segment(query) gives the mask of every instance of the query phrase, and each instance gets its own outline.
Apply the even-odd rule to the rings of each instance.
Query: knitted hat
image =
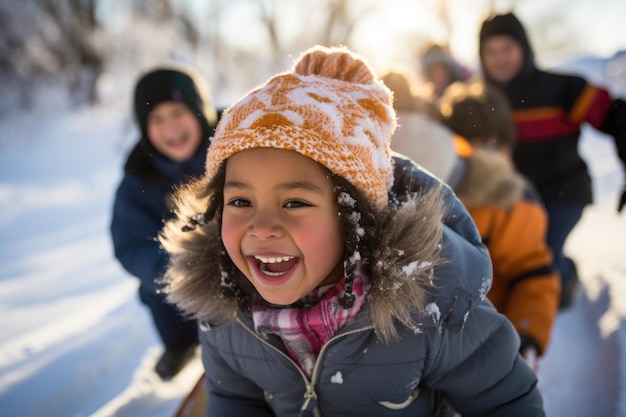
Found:
[[[204,129],[207,122],[211,125],[215,124],[217,118],[216,111],[212,104],[210,93],[207,83],[196,71],[178,64],[172,64],[146,73],[138,81],[135,89],[134,100],[135,115],[143,138],[147,138],[147,119],[150,112],[158,105],[166,101],[172,101],[186,104],[198,118]]]
[[[209,178],[213,177],[224,160],[237,152],[248,149],[266,147],[283,149],[295,151],[316,161],[349,181],[365,194],[374,205],[381,209],[387,202],[387,192],[393,181],[392,163],[389,146],[389,140],[396,126],[395,113],[392,106],[392,94],[377,78],[372,68],[359,56],[344,48],[328,48],[316,46],[303,53],[291,71],[279,74],[271,78],[264,84],[253,90],[224,112],[218,125],[207,155],[206,173]]]
[[[528,40],[526,32],[523,26],[516,16],[512,13],[506,13],[508,14],[495,15],[484,21],[481,27],[479,37],[479,44],[481,52],[483,43],[488,37],[503,35],[510,36],[516,40],[525,48],[529,48],[530,44]]]

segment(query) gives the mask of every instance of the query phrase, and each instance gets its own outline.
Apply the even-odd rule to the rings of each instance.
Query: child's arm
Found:
[[[564,104],[568,112],[568,119],[575,124],[586,122],[595,128],[613,137],[617,154],[622,162],[624,169],[626,169],[626,102],[622,99],[612,97],[609,91],[601,87],[589,83],[581,77],[575,76],[564,76],[567,81],[567,94],[564,98]],[[621,191],[621,199],[626,195],[626,191]],[[617,209],[621,212],[621,202]]]
[[[156,238],[159,231],[163,225],[160,213],[155,213],[146,201],[148,197],[142,193],[143,186],[137,178],[125,177],[117,191],[114,205],[111,225],[110,229],[116,258],[129,273],[138,278],[147,289],[151,288],[156,292],[157,286],[154,281],[162,274],[167,263],[167,254],[161,250]]]
[[[489,302],[485,301],[470,312],[462,331],[455,333],[442,329],[441,333],[436,329],[427,332],[430,342],[438,345],[426,365],[424,383],[432,389],[441,391],[454,409],[462,415],[479,415],[485,417],[538,417],[544,415],[542,398],[536,386],[537,382],[536,375],[528,366],[518,353],[519,339],[514,329],[504,316],[496,312]]]
[[[494,285],[488,296],[496,308],[508,318],[522,337],[521,353],[533,343],[538,354],[543,354],[548,344],[553,324],[557,316],[560,291],[560,283],[558,271],[552,264],[552,254],[546,242],[547,216],[544,209],[539,203],[532,200],[523,199],[518,201],[509,210],[488,205],[470,210],[478,225],[489,225],[480,227],[492,258],[494,267]]]
[[[207,334],[206,330],[200,333],[200,338],[202,345],[202,360],[206,375],[206,387],[208,395],[206,415],[213,417],[249,416],[268,417],[274,417],[274,414],[265,400],[263,390],[243,375],[243,372],[238,372],[229,365],[222,355],[219,348],[211,341],[212,337],[209,333],[216,330],[210,330]]]

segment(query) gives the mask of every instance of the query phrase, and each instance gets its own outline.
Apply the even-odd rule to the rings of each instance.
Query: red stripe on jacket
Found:
[[[579,124],[584,121],[597,128],[601,125],[612,105],[613,101],[608,91],[588,84],[572,108],[569,114],[569,119],[572,123]]]
[[[519,142],[533,142],[547,140],[560,139],[561,137],[577,133],[580,125],[569,122],[563,109],[556,107],[543,107],[541,108],[519,110],[513,111],[513,119],[516,124]]]
[[[607,90],[588,84],[578,98],[568,113],[560,107],[542,107],[527,109],[513,110],[513,118],[516,125],[520,142],[532,142],[557,139],[578,133],[581,123],[586,122],[597,129],[601,125],[612,105],[613,101]]]

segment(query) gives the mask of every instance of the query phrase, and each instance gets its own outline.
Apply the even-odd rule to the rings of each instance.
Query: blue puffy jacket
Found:
[[[152,155],[149,162],[145,161],[141,164],[135,162],[141,155],[137,146],[132,152],[126,165],[124,176],[116,192],[111,227],[115,256],[129,273],[140,279],[143,291],[155,293],[157,289],[156,280],[163,274],[169,257],[160,247],[157,238],[165,220],[172,216],[172,209],[170,199],[175,186],[188,182],[191,177],[199,177],[203,172],[206,153],[206,146],[191,159],[185,162],[173,162],[156,154]],[[142,171],[134,167],[143,167]]]
[[[255,333],[250,314],[237,308],[237,303],[219,294],[221,276],[215,259],[206,254],[218,249],[219,228],[215,220],[187,233],[181,231],[188,220],[185,216],[202,209],[204,203],[189,193],[182,196],[181,216],[167,225],[160,240],[173,257],[167,272],[169,300],[204,321],[200,337],[207,380],[208,400],[207,417],[229,416],[435,416],[446,403],[465,416],[515,417],[544,416],[542,398],[536,387],[537,378],[518,353],[519,339],[513,327],[484,297],[491,284],[491,262],[471,218],[450,189],[409,161],[395,156],[395,181],[389,215],[380,236],[382,246],[393,250],[381,251],[380,259],[370,260],[373,268],[369,298],[356,319],[341,329],[321,350],[309,379],[289,357],[279,337]],[[413,311],[414,326],[403,325],[391,318],[388,322],[395,325],[400,337],[384,342],[375,323],[375,318],[388,317],[400,302]],[[421,248],[428,242],[406,237],[425,236],[429,223],[437,222],[442,238],[434,243],[442,249],[425,258]],[[425,206],[419,196],[407,195],[407,191],[441,193],[447,211],[443,217]],[[422,309],[398,292],[416,287],[427,295]],[[428,273],[403,269],[410,262],[431,262],[438,267]]]

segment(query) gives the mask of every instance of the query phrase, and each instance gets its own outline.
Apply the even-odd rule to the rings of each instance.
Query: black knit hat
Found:
[[[535,65],[535,56],[523,26],[522,24],[513,13],[505,13],[507,14],[496,15],[484,21],[480,29],[479,42],[479,51],[481,63],[486,80],[495,84],[500,83],[492,79],[485,71],[483,60],[483,47],[486,40],[493,36],[508,36],[518,42],[522,47],[524,51],[524,64],[519,72],[511,82],[515,82],[515,80],[522,80],[527,78],[536,70]]]
[[[201,78],[190,69],[164,67],[144,74],[138,81],[135,89],[134,100],[135,115],[142,135],[143,140],[147,139],[147,119],[150,112],[158,105],[167,101],[172,101],[186,104],[194,113],[204,128],[204,124],[214,125],[217,117],[207,87]]]
[[[204,79],[194,70],[178,64],[173,64],[166,67],[161,67],[144,74],[139,79],[135,88],[134,97],[135,116],[141,132],[141,137],[130,153],[125,165],[125,171],[138,176],[148,181],[160,180],[160,176],[156,171],[152,163],[152,159],[157,156],[167,159],[167,157],[156,150],[148,138],[147,133],[147,121],[149,113],[159,104],[168,101],[185,103],[193,111],[201,125],[202,133],[202,141],[196,153],[204,152],[209,144],[209,138],[213,133],[218,117],[217,112],[212,102],[208,85]]]
[[[482,46],[484,40],[492,36],[504,35],[509,36],[521,43],[524,48],[526,48],[530,45],[524,27],[517,17],[512,13],[507,13],[493,16],[484,21],[480,29],[479,43]]]

